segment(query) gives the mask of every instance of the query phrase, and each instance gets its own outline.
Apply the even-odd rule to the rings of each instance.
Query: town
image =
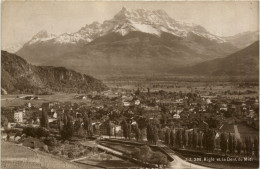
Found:
[[[244,157],[253,159],[250,164],[243,160],[242,166],[249,165],[254,161],[256,166],[258,165],[258,157],[259,147],[258,142],[259,120],[259,99],[257,95],[238,97],[228,97],[215,92],[202,92],[198,90],[183,92],[175,92],[160,90],[153,90],[149,88],[137,88],[133,89],[111,88],[110,90],[99,92],[92,92],[86,95],[80,94],[71,95],[71,102],[49,101],[33,105],[41,100],[41,96],[31,95],[14,98],[26,101],[23,105],[16,106],[2,107],[2,122],[2,139],[41,151],[79,164],[94,165],[111,168],[128,164],[130,168],[151,167],[169,167],[175,159],[176,154],[194,165],[210,167],[221,167],[229,165],[230,160],[218,162],[215,158],[239,158]],[[95,155],[100,161],[98,162],[92,159]],[[241,163],[234,164],[240,167]],[[105,164],[103,159],[107,159]]]

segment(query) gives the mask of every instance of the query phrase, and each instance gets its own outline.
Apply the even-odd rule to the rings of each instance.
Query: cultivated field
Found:
[[[42,105],[42,103],[49,102],[63,102],[82,103],[89,103],[89,100],[82,100],[74,98],[76,94],[58,93],[56,93],[52,95],[36,95],[41,99],[37,100],[25,100],[21,98],[17,98],[19,97],[28,96],[24,94],[16,95],[2,95],[1,98],[1,103],[2,107],[19,106],[23,105],[27,103],[30,103],[35,106],[38,107]]]

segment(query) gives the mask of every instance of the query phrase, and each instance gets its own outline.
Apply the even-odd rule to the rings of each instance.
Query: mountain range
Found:
[[[1,91],[4,91],[6,93],[33,93],[42,94],[52,92],[65,92],[86,93],[92,91],[101,91],[107,89],[106,85],[105,85],[100,81],[90,76],[76,72],[72,70],[67,69],[63,67],[41,66],[35,66],[28,63],[22,58],[14,54],[11,54],[5,51],[1,51],[2,56],[1,59]]]
[[[182,68],[182,74],[204,75],[217,76],[248,76],[246,77],[253,76],[259,76],[259,41],[256,41],[256,42],[247,47],[232,54],[226,57],[222,58],[215,59],[198,64],[190,67],[184,68]]]
[[[248,45],[256,35],[252,35],[248,41],[243,43],[243,37],[248,35],[239,35],[231,37],[220,37],[212,34],[200,25],[180,22],[172,18],[163,10],[153,10],[155,11],[141,9],[129,10],[123,7],[113,18],[102,23],[94,22],[81,28],[79,31],[70,34],[66,33],[57,36],[46,31],[39,32],[16,53],[24,58],[30,63],[38,65],[53,66],[64,66],[80,72],[95,75],[103,75],[127,73],[127,74],[146,73],[166,73],[176,68],[193,65],[217,58],[222,58],[231,54]]]
[[[250,45],[256,41],[260,40],[259,39],[259,31],[248,31],[246,32],[240,33],[233,36],[225,37],[223,37],[225,40],[229,42],[233,45],[240,49],[242,49]]]

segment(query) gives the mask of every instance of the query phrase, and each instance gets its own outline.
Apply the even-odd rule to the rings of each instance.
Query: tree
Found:
[[[176,144],[180,147],[182,147],[182,139],[180,130],[177,130],[176,137]]]
[[[157,126],[153,125],[153,129],[151,130],[153,130],[152,137],[152,142],[153,144],[157,144],[158,138],[158,130]]]
[[[91,118],[88,117],[88,114],[85,114],[83,118],[83,122],[84,126],[83,124],[85,130],[86,130],[88,135],[91,136],[93,135],[93,129],[92,122]]]
[[[175,135],[172,129],[170,132],[170,145],[173,146],[175,145]]]
[[[241,154],[242,144],[240,139],[238,139],[237,142],[237,146],[236,147],[238,155],[240,155]]]
[[[198,147],[201,148],[202,148],[202,141],[203,137],[202,139],[202,134],[200,133],[198,133]]]
[[[81,125],[80,127],[76,132],[75,130],[74,135],[80,138],[85,138],[86,137],[86,133],[83,127]]]
[[[197,148],[198,142],[198,137],[197,133],[193,131],[193,142],[192,140],[193,144],[193,148]]]
[[[226,154],[227,148],[227,141],[226,134],[225,133],[221,133],[220,138],[220,144],[221,152]]]
[[[42,127],[49,128],[48,115],[46,111],[42,110],[42,116],[40,122],[40,126]]]
[[[110,120],[108,120],[107,125],[107,133],[110,138],[112,136],[113,128],[112,124]]]
[[[170,143],[170,131],[167,129],[165,132],[165,144],[169,145]]]
[[[61,136],[64,140],[68,140],[69,139],[73,136],[74,130],[73,122],[72,121],[72,117],[69,116],[69,115],[65,115],[67,116],[66,120],[67,118],[67,124],[63,126],[63,129],[61,131]]]
[[[233,146],[232,150],[232,154],[235,154],[236,146],[237,146],[237,142],[234,135],[233,137],[232,135]]]
[[[233,150],[233,139],[231,134],[229,132],[228,142],[228,146],[229,154],[232,154]]]
[[[132,127],[131,124],[128,124],[127,127],[127,135],[128,139],[132,139],[131,138]]]
[[[188,134],[188,144],[191,149],[192,146],[192,133],[190,131]]]
[[[247,155],[246,144],[247,143],[243,143],[242,146],[244,156],[246,156]]]
[[[259,155],[259,143],[257,138],[255,138],[254,141],[254,154],[257,159]]]
[[[165,113],[162,113],[161,116],[162,116],[161,120],[161,124],[164,126],[166,125],[167,121],[167,117]],[[166,110],[161,110],[164,112]]]
[[[182,132],[182,136],[183,146],[186,147],[187,143],[187,136],[185,128]]]
[[[207,134],[208,136],[207,131],[205,131],[202,136],[202,144],[204,149],[208,151],[208,145],[207,140],[208,142],[207,137],[208,137]]]
[[[210,130],[209,133],[209,143],[208,141],[209,147],[209,151],[213,152],[215,148],[215,132],[212,130]]]
[[[208,129],[204,132],[203,139],[203,145],[204,149],[208,151],[213,152],[215,147],[215,132],[212,130]]]
[[[121,127],[123,131],[123,135],[125,138],[126,140],[128,136],[128,125],[126,121],[127,120],[123,120],[122,125],[121,123]]]
[[[78,131],[81,126],[81,124],[80,120],[76,120],[74,124],[74,127],[75,131]]]
[[[137,127],[135,130],[135,135],[136,141],[139,141],[141,136],[141,132],[139,128]]]
[[[248,143],[249,147],[248,145],[248,150],[250,157],[252,157],[253,151],[253,143],[251,138],[249,135],[248,139]]]
[[[7,127],[8,125],[8,120],[6,116],[2,115],[1,118],[1,126],[3,127]]]
[[[151,142],[152,140],[152,125],[149,123],[147,126],[146,133],[148,142]]]
[[[248,137],[245,137],[245,147],[244,154],[245,152],[247,157],[249,154],[249,142]]]

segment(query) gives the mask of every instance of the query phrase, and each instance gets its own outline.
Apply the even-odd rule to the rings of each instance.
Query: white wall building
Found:
[[[19,112],[15,112],[14,114],[14,118],[15,122],[22,123],[23,121],[23,112],[21,111]]]

